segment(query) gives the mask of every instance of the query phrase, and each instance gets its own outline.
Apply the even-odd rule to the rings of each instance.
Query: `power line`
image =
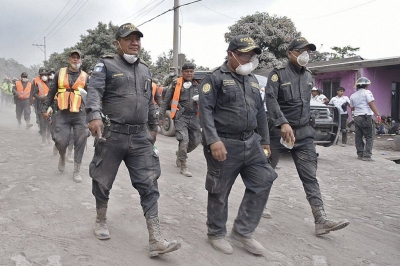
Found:
[[[198,2],[203,1],[201,0],[195,0],[197,1],[190,2],[186,4],[180,5],[167,10],[160,14],[152,18],[153,19],[148,20],[141,24],[136,27],[138,27],[147,23],[163,15],[168,12],[173,11],[177,8],[192,4]]]
[[[230,18],[235,20],[239,20],[239,19],[228,16],[218,12],[208,7],[203,4],[199,3],[199,4],[208,9],[211,11],[212,11],[220,15]]]
[[[143,13],[136,18],[138,19],[144,16],[153,10],[158,6],[164,2],[166,0],[163,0],[160,2],[152,8],[147,11],[148,12]]]
[[[79,0],[77,0],[75,3],[69,10],[61,19],[47,34],[48,35],[54,34],[53,33],[56,29],[57,31],[57,26],[61,24],[59,23],[62,23],[67,16],[68,15],[72,12],[73,8],[79,3]]]
[[[89,0],[86,0],[86,2],[71,16],[57,31],[47,38],[49,39],[59,32],[76,14],[84,7]]]
[[[117,24],[123,24],[121,23],[130,19],[144,10],[149,6],[153,4],[153,3],[157,1],[158,0],[155,0],[147,4],[141,9],[136,12],[123,20],[119,23]]]
[[[329,14],[317,17],[307,19],[303,20],[300,21],[306,21],[322,18],[334,15],[340,13],[353,9],[355,9],[356,8],[370,3],[375,1],[377,0],[373,0],[368,2],[367,2],[363,4],[357,5],[358,6],[351,7],[347,9],[339,11]]]

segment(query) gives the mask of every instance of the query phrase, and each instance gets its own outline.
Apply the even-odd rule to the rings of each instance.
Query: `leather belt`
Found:
[[[128,135],[131,134],[136,134],[142,132],[145,128],[146,124],[139,124],[135,125],[125,124],[121,124],[111,123],[110,127],[110,131]]]
[[[217,132],[218,136],[223,138],[232,139],[243,140],[243,141],[248,139],[253,135],[254,131],[253,130],[251,131],[247,131],[240,133],[227,133]]]

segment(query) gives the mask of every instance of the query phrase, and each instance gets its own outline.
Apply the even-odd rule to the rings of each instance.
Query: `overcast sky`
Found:
[[[330,51],[331,46],[345,46],[360,47],[359,55],[366,59],[393,57],[400,57],[400,36],[398,12],[400,8],[400,0],[309,0],[305,1],[293,0],[204,0],[180,8],[181,42],[181,51],[200,65],[214,68],[223,62],[228,44],[224,41],[224,33],[228,32],[228,27],[244,16],[260,12],[267,12],[271,15],[286,16],[294,22],[296,27],[308,41],[314,43],[321,52]],[[37,47],[31,44],[43,44],[43,37],[46,37],[46,45],[47,59],[52,52],[61,53],[65,48],[75,45],[80,39],[81,35],[87,34],[86,30],[95,28],[99,21],[119,25],[128,22],[138,25],[156,16],[173,7],[174,0],[0,0],[0,57],[12,58],[28,67],[34,64],[42,64],[44,53]],[[169,12],[164,15],[139,27],[143,34],[142,45],[151,55],[154,62],[157,56],[172,49],[173,37],[173,12]],[[181,6],[194,0],[180,0]]]

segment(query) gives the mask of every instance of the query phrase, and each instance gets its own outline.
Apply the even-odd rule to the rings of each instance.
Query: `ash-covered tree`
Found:
[[[245,34],[247,34],[255,40],[262,50],[262,54],[260,58],[259,68],[270,68],[279,66],[286,62],[286,52],[289,42],[296,37],[301,36],[301,33],[297,31],[293,22],[288,18],[284,16],[282,18],[275,15],[271,16],[265,12],[259,13],[258,11],[257,13],[243,17],[233,25],[229,27],[229,32],[225,33],[225,39],[228,44],[234,36]]]
[[[357,54],[353,52],[356,52],[360,50],[360,48],[358,47],[354,48],[349,45],[348,46],[340,47],[335,46],[330,48],[335,52],[331,53],[330,52],[331,59],[338,59],[352,57],[357,56]]]
[[[81,51],[83,56],[82,64],[82,68],[85,72],[91,70],[102,55],[112,54],[116,54],[116,47],[114,46],[115,36],[118,26],[112,24],[111,22],[106,24],[99,22],[96,28],[87,30],[88,34],[80,36],[80,41],[75,46],[71,47],[65,48],[63,52],[59,54],[54,52],[50,57],[49,60],[45,62],[45,68],[50,68],[51,67],[57,69],[68,65],[68,59],[70,51],[74,49],[77,49]],[[151,64],[151,58],[149,52],[142,48],[139,57],[143,59],[146,63]]]

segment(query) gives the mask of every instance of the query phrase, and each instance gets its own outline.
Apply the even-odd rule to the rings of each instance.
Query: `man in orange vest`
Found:
[[[86,121],[86,115],[81,95],[81,91],[87,87],[88,77],[87,73],[81,70],[80,67],[82,62],[81,57],[81,52],[77,50],[72,50],[69,55],[69,66],[59,69],[55,76],[42,108],[42,115],[46,120],[50,119],[47,113],[47,108],[53,105],[54,98],[57,94],[57,110],[55,110],[51,119],[56,119],[56,129],[53,136],[55,143],[60,155],[58,169],[61,173],[65,171],[66,153],[70,138],[74,137],[74,163],[73,180],[76,182],[81,182],[82,178],[80,174],[81,163],[88,136],[88,127]],[[71,134],[71,126],[73,129],[73,134]]]
[[[46,136],[49,144],[50,144],[50,126],[48,121],[44,119],[44,118],[41,114],[42,107],[47,95],[49,90],[48,83],[48,73],[45,68],[39,68],[39,76],[34,79],[32,87],[32,92],[31,94],[34,99],[35,104],[34,105],[36,110],[37,118],[40,130],[40,133],[42,137],[42,141],[41,145],[43,148],[46,144]]]
[[[192,173],[188,169],[186,161],[188,157],[187,154],[194,150],[199,144],[201,140],[200,122],[198,115],[198,103],[192,98],[199,95],[197,85],[193,80],[195,67],[193,63],[189,62],[185,62],[182,67],[182,76],[172,82],[169,89],[166,94],[162,104],[159,116],[160,125],[162,126],[167,108],[171,107],[171,117],[174,121],[176,134],[176,138],[179,142],[178,150],[176,153],[177,156],[176,165],[181,168],[180,173],[185,176],[191,177]]]
[[[18,123],[19,127],[21,124],[22,112],[24,115],[24,119],[26,122],[26,128],[28,129],[33,126],[30,122],[31,109],[30,100],[30,96],[32,84],[28,80],[28,75],[25,71],[21,75],[21,80],[16,81],[16,85],[13,89],[13,93],[16,97],[16,116]]]

